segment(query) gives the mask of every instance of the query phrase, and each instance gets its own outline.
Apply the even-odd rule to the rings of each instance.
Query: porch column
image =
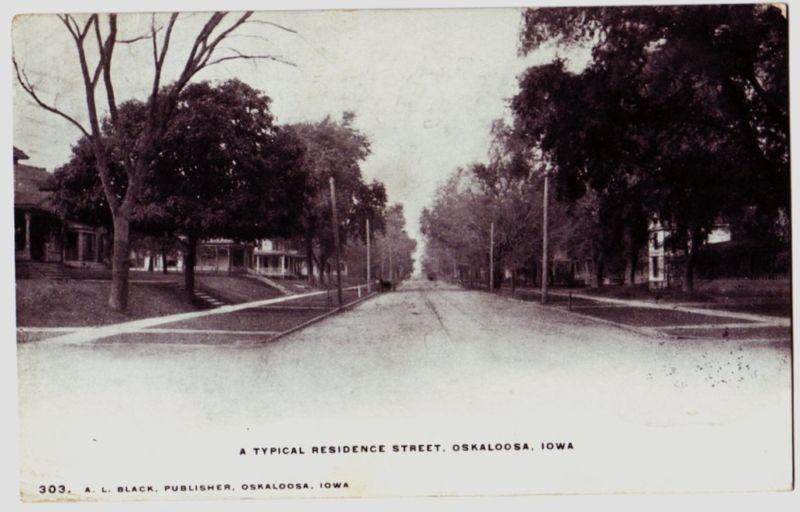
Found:
[[[25,222],[25,239],[24,250],[26,259],[31,259],[31,242],[30,238],[31,232],[31,223],[32,217],[31,212],[26,211],[24,214]]]
[[[94,248],[93,261],[98,262],[100,262],[100,244],[101,238],[99,234],[94,235],[95,239]],[[152,252],[150,256],[152,259]]]
[[[280,258],[281,264],[281,275],[285,276],[286,272],[286,257],[283,255],[281,255],[281,260]]]
[[[79,232],[78,233],[78,261],[83,262],[84,260],[84,243],[85,233],[81,231]]]

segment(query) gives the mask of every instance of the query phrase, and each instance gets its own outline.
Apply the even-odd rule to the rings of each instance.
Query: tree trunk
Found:
[[[167,262],[167,254],[165,250],[162,250],[161,256],[162,258],[162,273],[166,274],[168,273]]]
[[[148,272],[153,272],[154,270],[154,254],[152,251],[148,251]]]
[[[313,242],[312,237],[307,235],[305,238],[305,242],[307,265],[307,269],[308,273],[307,280],[310,285],[313,285],[315,281],[314,274],[314,259]]]
[[[112,274],[111,287],[108,302],[110,308],[115,311],[122,312],[127,310],[128,303],[129,281],[128,283],[130,255],[129,253],[130,241],[130,232],[129,219],[122,215],[114,213],[113,217],[114,233],[112,253]]]
[[[504,278],[502,265],[496,264],[493,274],[494,278],[493,288],[499,291],[502,287],[503,279]]]
[[[321,254],[317,259],[316,264],[317,262],[318,273],[319,271],[318,280],[320,286],[325,286],[326,282],[326,271],[327,271],[326,267],[327,263],[326,260],[322,259]]]
[[[691,242],[687,246],[685,252],[686,256],[684,268],[684,273],[682,283],[682,291],[690,293],[694,292],[694,270],[697,251],[699,247],[699,235],[695,233],[691,237]]]
[[[184,255],[184,286],[185,292],[189,301],[194,301],[195,279],[195,273],[196,255],[198,242],[198,238],[192,234],[187,237],[187,243]]]
[[[603,286],[604,274],[604,263],[602,259],[598,259],[594,261],[594,271],[591,282],[591,288],[599,288]]]
[[[630,252],[626,264],[626,284],[632,285],[636,285],[636,272],[638,261],[638,251],[634,252]]]

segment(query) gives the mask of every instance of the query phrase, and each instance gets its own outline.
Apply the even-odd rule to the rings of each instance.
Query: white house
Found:
[[[672,231],[657,221],[650,223],[648,246],[648,280],[650,288],[665,288],[680,281],[681,276],[676,267],[677,261],[683,257],[682,251],[669,250],[664,244]],[[731,233],[730,226],[725,223],[717,223],[706,238],[706,244],[716,244],[731,241]]]

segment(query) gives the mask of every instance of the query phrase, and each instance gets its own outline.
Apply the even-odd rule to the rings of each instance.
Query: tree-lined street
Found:
[[[68,128],[52,144],[71,148],[51,170],[14,145],[14,211],[22,489],[27,499],[61,499],[47,485],[62,483],[76,499],[132,499],[127,490],[107,496],[106,486],[160,487],[154,497],[199,497],[193,490],[174,496],[175,478],[212,487],[229,483],[314,480],[311,496],[737,491],[787,489],[793,483],[788,77],[788,20],[785,6],[735,4],[371,12],[86,14],[20,17],[14,24],[15,122],[21,139],[30,138],[44,118]],[[372,443],[446,447],[425,458],[334,456],[297,458],[247,456],[254,447]],[[513,446],[519,440],[535,448],[484,453],[471,446]],[[351,490],[327,492],[325,481],[351,479]],[[49,55],[40,52],[42,32],[52,33]],[[245,485],[230,497],[263,497]]]

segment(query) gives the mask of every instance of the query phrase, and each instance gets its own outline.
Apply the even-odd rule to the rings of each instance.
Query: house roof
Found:
[[[23,151],[15,146],[13,148],[13,159],[15,163],[19,160],[24,160],[29,159],[29,156]]]
[[[15,207],[26,207],[39,209],[54,213],[54,209],[51,202],[51,192],[43,189],[48,187],[52,174],[41,168],[17,163],[14,166],[14,203]]]

